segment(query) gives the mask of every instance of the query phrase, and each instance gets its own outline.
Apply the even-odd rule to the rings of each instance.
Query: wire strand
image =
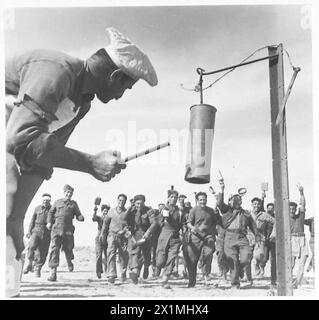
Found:
[[[203,88],[203,91],[206,90],[211,87],[216,83],[226,76],[227,75],[236,69],[238,67],[235,67],[226,72],[214,81],[209,85],[207,87]],[[270,46],[265,46],[258,49],[257,49],[241,61],[240,60],[240,64],[245,62],[250,58],[256,54],[256,53],[261,51],[269,47]]]
[[[209,85],[202,89],[202,91],[204,91],[210,88],[219,81],[227,75],[236,69],[238,67],[235,67],[231,69],[223,74],[214,81]],[[269,47],[269,44],[268,46],[264,46],[260,48],[257,49],[241,61],[240,62],[239,64],[246,62],[246,61],[257,53]],[[199,92],[200,89],[198,83],[197,83],[194,88],[187,88],[182,84],[180,84],[183,89],[187,91],[190,91]],[[286,54],[290,65],[293,70],[295,69],[295,67],[292,62],[291,58],[288,52],[284,47],[283,49]],[[270,45],[276,47],[279,45]]]

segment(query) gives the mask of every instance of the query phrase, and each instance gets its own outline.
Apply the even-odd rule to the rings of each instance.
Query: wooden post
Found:
[[[273,58],[269,60],[270,85],[271,111],[272,154],[273,164],[273,180],[274,198],[276,225],[276,256],[277,276],[278,286],[277,291],[279,296],[289,296],[293,295],[292,278],[292,266],[291,243],[290,228],[289,205],[288,165],[287,154],[286,122],[285,111],[281,122],[276,126],[276,120],[279,110],[280,105],[284,97],[285,92],[284,85],[283,50],[282,43],[277,47],[268,47],[269,55],[279,54],[277,58]]]

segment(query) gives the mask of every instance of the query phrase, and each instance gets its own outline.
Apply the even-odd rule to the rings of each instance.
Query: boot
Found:
[[[108,280],[109,285],[110,284],[114,284],[115,282],[115,277],[109,277]]]
[[[51,271],[50,275],[48,279],[48,281],[55,282],[57,279],[56,268],[52,268]]]
[[[149,274],[149,267],[144,266],[143,275],[143,279],[147,280],[146,279],[148,278]]]
[[[204,286],[208,287],[207,286],[209,285],[209,276],[205,275],[204,276]]]
[[[160,268],[156,267],[155,270],[154,277],[158,278],[160,276],[161,270]]]
[[[101,279],[101,275],[102,277],[101,272],[96,272],[97,278],[100,279]]]
[[[136,273],[132,272],[129,274],[130,278],[131,279],[133,284],[138,284],[138,275]]]
[[[125,282],[127,277],[126,276],[126,272],[122,272],[121,275],[120,280],[121,282]]]
[[[162,287],[165,289],[171,289],[171,287],[168,283],[169,277],[165,275],[163,275]]]
[[[23,274],[26,274],[30,272],[31,270],[32,272],[32,262],[30,259],[28,264],[23,271]]]
[[[74,266],[72,262],[73,261],[68,261],[68,268],[69,272],[73,272],[74,268]]]
[[[41,269],[38,267],[36,267],[35,270],[35,277],[40,278],[41,276],[41,271],[40,273]]]

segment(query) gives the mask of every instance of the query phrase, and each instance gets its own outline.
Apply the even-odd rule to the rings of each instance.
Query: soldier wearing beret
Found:
[[[41,275],[40,271],[46,260],[49,248],[50,242],[50,231],[46,228],[48,213],[51,207],[51,195],[46,193],[42,195],[42,205],[36,207],[30,223],[28,232],[26,236],[29,240],[27,257],[28,263],[24,270],[24,274],[26,274],[32,270],[33,261],[35,261],[35,273],[36,277],[40,277]],[[35,251],[37,251],[37,255],[35,257]]]
[[[37,49],[26,52],[7,59],[5,69],[6,115],[6,143],[7,209],[7,249],[6,262],[8,269],[13,272],[8,273],[10,287],[7,285],[7,296],[19,295],[21,270],[23,263],[21,255],[24,248],[23,239],[23,224],[26,211],[34,196],[45,179],[49,179],[55,167],[87,173],[102,182],[110,181],[126,167],[118,151],[108,150],[93,155],[69,148],[65,146],[74,129],[90,110],[92,101],[96,96],[102,103],[121,98],[125,91],[132,88],[140,78],[152,86],[158,85],[156,73],[147,55],[140,50],[134,43],[114,28],[106,28],[106,46],[101,48],[86,60],[79,59],[58,51]]]
[[[163,269],[163,275],[162,284],[163,288],[170,289],[168,282],[172,274],[178,253],[181,243],[179,232],[182,226],[181,218],[179,213],[179,209],[176,205],[178,198],[178,192],[175,190],[168,190],[168,199],[167,203],[161,212],[163,217],[160,223],[161,232],[159,236],[156,255],[157,255],[156,263],[158,268]]]
[[[250,213],[241,207],[242,199],[239,194],[232,195],[227,206],[224,202],[224,191],[225,187],[224,180],[220,178],[219,182],[221,187],[221,192],[218,196],[217,204],[222,216],[222,225],[225,230],[224,243],[224,251],[225,255],[228,260],[231,274],[231,282],[232,288],[239,289],[240,285],[239,275],[251,261],[252,255],[252,251],[249,245],[249,242],[247,238],[247,229],[249,228],[253,233],[256,239],[256,242],[260,241],[260,237],[258,234],[256,224]]]
[[[92,219],[93,222],[97,222],[98,226],[98,231],[97,235],[95,239],[96,264],[96,274],[99,279],[100,279],[103,272],[102,262],[103,256],[104,255],[105,260],[107,256],[107,242],[103,240],[106,238],[106,234],[101,237],[101,232],[103,224],[103,222],[110,208],[108,205],[104,204],[101,207],[101,211],[102,215],[101,216],[97,215],[97,206],[94,207],[94,211]],[[106,273],[107,267],[106,262],[104,266],[105,273]]]
[[[74,229],[73,222],[74,216],[79,222],[84,222],[84,217],[81,213],[75,200],[71,200],[74,190],[69,184],[64,186],[64,198],[55,201],[49,212],[47,222],[47,227],[51,232],[51,243],[49,259],[49,266],[51,270],[51,273],[48,279],[50,281],[57,281],[57,268],[59,265],[60,251],[61,247],[64,251],[69,271],[72,272],[74,267],[72,261],[74,258],[73,252],[74,244]]]
[[[144,266],[143,274],[143,278],[147,279],[149,275],[149,267],[151,264],[151,249],[152,243],[151,239],[153,231],[158,227],[154,218],[154,210],[150,207],[145,205],[145,195],[136,195],[134,198],[134,205],[128,208],[125,219],[126,219],[128,228],[130,235],[128,242],[129,261],[130,277],[134,284],[138,284],[138,279],[142,266]]]

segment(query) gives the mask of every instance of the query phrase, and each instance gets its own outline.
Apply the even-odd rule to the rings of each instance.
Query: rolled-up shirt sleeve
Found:
[[[72,77],[71,70],[66,66],[60,63],[51,61],[40,60],[24,64],[20,72],[20,87],[18,99],[22,101],[25,99],[25,95],[29,96],[43,111],[52,115],[53,119],[59,103],[66,97],[68,96],[72,82]]]
[[[72,82],[70,71],[66,66],[50,61],[39,61],[35,62],[26,63],[21,67],[20,74],[20,88],[18,98],[17,106],[12,112],[7,125],[7,139],[6,143],[7,151],[14,155],[21,170],[26,172],[37,171],[43,174],[45,178],[49,178],[52,172],[52,168],[49,162],[46,166],[47,161],[39,161],[50,150],[52,150],[52,146],[58,142],[57,136],[48,132],[48,124],[57,119],[54,115],[60,102],[68,95]]]

